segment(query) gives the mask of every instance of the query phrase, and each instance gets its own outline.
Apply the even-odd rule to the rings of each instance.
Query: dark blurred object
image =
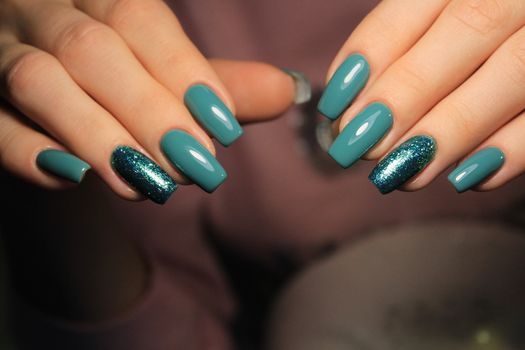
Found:
[[[311,267],[292,283],[277,304],[270,329],[270,350],[311,349],[335,350],[456,349],[525,349],[525,235],[521,229],[493,223],[449,222],[406,226],[375,233]]]

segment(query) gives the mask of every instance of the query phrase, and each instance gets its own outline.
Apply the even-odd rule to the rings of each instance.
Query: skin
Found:
[[[394,118],[393,128],[378,145],[364,157],[370,160],[381,159],[398,145],[415,135],[427,134],[436,138],[438,149],[435,159],[426,169],[404,186],[403,190],[414,191],[425,187],[443,171],[480,149],[491,146],[499,147],[506,156],[505,164],[496,174],[480,186],[477,190],[490,190],[501,186],[525,171],[525,141],[522,137],[525,121],[525,5],[522,0],[384,0],[366,17],[345,43],[333,62],[328,73],[328,79],[346,57],[355,52],[363,53],[371,64],[371,78],[361,94],[340,118],[337,129],[341,130],[368,104],[375,101],[383,102],[391,108]]]
[[[209,60],[202,55],[185,34],[174,14],[161,0],[104,0],[100,1],[78,0],[5,0],[1,2],[0,23],[4,24],[0,29],[0,92],[5,104],[0,109],[0,159],[2,167],[18,176],[51,190],[70,186],[37,168],[35,160],[40,151],[47,148],[67,150],[89,163],[95,172],[116,193],[126,199],[140,199],[139,195],[116,175],[108,161],[113,150],[117,145],[127,145],[144,152],[153,159],[179,183],[188,183],[170,164],[161,151],[159,143],[164,133],[172,129],[181,129],[191,134],[213,154],[215,150],[211,139],[193,118],[183,104],[184,93],[193,84],[204,83],[214,90],[241,122],[265,120],[279,115],[292,104],[294,92],[293,80],[279,69],[262,63]],[[252,77],[244,82],[232,77],[239,74]],[[42,128],[44,133],[28,125],[27,119]]]
[[[115,145],[125,144],[144,151],[179,181],[183,181],[163,156],[158,144],[163,133],[173,128],[185,129],[213,153],[214,149],[209,137],[191,117],[181,100],[188,86],[198,82],[210,85],[243,122],[259,121],[279,115],[293,102],[293,81],[275,67],[259,63],[207,60],[184,34],[175,16],[160,0],[54,0],[2,0],[0,4],[0,90],[3,101],[0,111],[0,165],[14,175],[48,189],[60,189],[72,186],[41,171],[35,164],[36,155],[46,147],[68,150],[91,164],[95,173],[118,195],[131,200],[140,198],[112,170],[108,160]],[[525,52],[525,2],[518,0],[384,0],[353,33],[337,55],[328,73],[329,78],[345,57],[354,52],[362,52],[370,62],[372,74],[365,90],[341,118],[338,125],[342,129],[364,106],[373,101],[382,101],[392,109],[395,120],[391,133],[367,155],[367,159],[379,159],[396,146],[413,135],[422,133],[434,135],[440,148],[433,163],[414,181],[406,186],[406,190],[417,190],[427,185],[446,168],[478,149],[490,145],[504,149],[507,159],[502,169],[479,189],[486,190],[496,188],[522,173],[525,168],[523,130],[525,126]],[[79,240],[66,239],[73,225],[64,224],[43,242],[33,241],[34,250],[27,251],[27,239],[39,239],[31,234],[16,236],[17,226],[5,234],[16,289],[39,307],[66,318],[93,321],[107,319],[127,309],[140,296],[146,283],[147,270],[141,257],[127,238],[105,233],[99,228],[117,227],[110,217],[95,223],[87,217],[85,228],[75,233]],[[66,285],[60,276],[78,276],[95,263],[102,272],[109,265],[113,269],[98,279]],[[84,246],[114,247],[101,250],[100,254],[87,254]],[[64,214],[66,201],[49,208]],[[86,185],[84,196],[99,205]],[[66,296],[56,305],[47,296]],[[101,232],[94,243],[92,232]]]
[[[131,200],[142,199],[112,169],[109,160],[115,146],[123,144],[142,150],[180,183],[188,183],[168,162],[160,150],[159,141],[166,131],[176,128],[187,131],[214,154],[215,150],[211,139],[192,117],[182,102],[186,89],[194,83],[203,83],[211,87],[244,124],[277,117],[293,104],[295,86],[292,78],[275,67],[260,62],[239,62],[205,58],[185,35],[172,11],[161,0],[99,0],[95,1],[41,0],[0,0],[0,166],[9,173],[0,173],[0,179],[12,201],[4,214],[2,229],[14,289],[25,301],[48,314],[64,319],[86,322],[96,322],[113,318],[131,307],[148,287],[150,272],[145,258],[111,213],[112,209],[105,199],[104,183],[119,196]],[[39,152],[48,148],[66,150],[88,162],[98,177],[87,176],[82,185],[77,187],[40,170],[35,161]],[[53,194],[27,186],[22,179],[46,189],[71,189]],[[72,203],[83,203],[79,212]],[[31,213],[31,220],[26,220],[27,213]]]

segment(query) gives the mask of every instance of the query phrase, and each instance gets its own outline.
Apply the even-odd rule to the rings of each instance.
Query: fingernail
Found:
[[[329,119],[333,120],[337,119],[352,102],[367,83],[370,73],[370,67],[365,57],[360,54],[353,54],[346,59],[339,67],[334,74],[327,85],[318,105],[318,111]]]
[[[335,140],[327,153],[344,168],[348,168],[356,162],[382,139],[387,132],[391,129],[393,121],[392,113],[388,107],[381,103],[372,103],[367,107],[353,119],[352,119]]]
[[[369,176],[370,181],[378,188],[381,193],[386,194],[398,188],[425,168],[433,159],[437,149],[436,141],[430,136],[422,135],[412,137],[406,141],[386,156],[373,170]]]
[[[177,185],[171,177],[154,162],[148,157],[134,149],[128,146],[119,146],[113,152],[111,158],[111,163],[116,172],[131,186],[156,203],[161,204],[165,203],[172,193],[177,189]]]
[[[285,73],[292,77],[294,81],[295,85],[295,89],[294,104],[300,104],[308,102],[311,98],[311,85],[308,79],[304,73],[297,71],[289,69],[282,69]]]
[[[36,158],[36,162],[39,168],[54,175],[76,183],[80,183],[84,177],[85,173],[92,167],[90,165],[72,154],[60,150],[52,149],[48,149],[40,152]]]
[[[208,193],[212,192],[227,179],[227,174],[225,170],[211,153],[194,138],[186,132],[179,130],[172,130],[165,134],[161,141],[161,146],[162,150],[171,163],[186,176]]]
[[[185,94],[184,99],[186,105],[195,119],[197,119],[207,131],[211,133],[222,145],[227,146],[231,144],[243,134],[243,130],[236,119],[228,108],[211,89],[206,86],[201,84],[197,84],[189,88]]]
[[[505,157],[503,153],[499,148],[493,147],[488,147],[477,152],[462,163],[454,170],[449,174],[448,179],[459,193],[466,191],[476,186],[500,169],[504,163]]]

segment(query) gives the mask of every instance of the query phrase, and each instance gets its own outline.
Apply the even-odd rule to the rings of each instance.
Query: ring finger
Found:
[[[407,141],[384,158],[373,171],[370,177],[372,181],[383,193],[387,193],[401,186],[428,165],[427,169],[405,186],[405,190],[416,190],[425,186],[449,166],[463,157],[525,108],[525,26],[503,44],[475,74],[454,92],[443,100],[413,127],[402,139]]]
[[[45,130],[75,154],[92,166],[95,170],[115,192],[127,199],[137,199],[139,195],[119,179],[113,168],[129,183],[145,195],[158,202],[164,202],[175,189],[175,184],[171,178],[148,158],[137,152],[127,148],[128,153],[133,152],[134,157],[142,160],[142,171],[135,171],[135,178],[131,179],[126,172],[132,164],[124,168],[115,163],[115,150],[122,150],[122,145],[140,150],[140,145],[110,114],[91,99],[71,78],[60,63],[52,56],[33,47],[15,42],[3,44],[0,53],[0,75],[3,81],[2,96],[21,112]],[[114,160],[112,165],[110,159]]]

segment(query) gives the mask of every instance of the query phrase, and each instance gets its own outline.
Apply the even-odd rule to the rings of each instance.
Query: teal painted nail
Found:
[[[311,85],[308,79],[304,73],[297,71],[289,69],[281,69],[293,79],[295,86],[294,104],[301,104],[310,101],[311,97]]]
[[[86,172],[91,168],[90,165],[72,154],[60,150],[48,149],[39,153],[36,159],[36,162],[39,168],[64,179],[77,183],[81,182]]]
[[[186,132],[179,130],[173,130],[166,133],[161,141],[161,146],[162,150],[171,163],[186,176],[203,189],[209,193],[213,191],[226,180],[227,174],[225,170],[211,153],[194,138]]]
[[[192,114],[202,125],[209,132],[223,145],[227,146],[231,144],[243,134],[243,130],[229,109],[218,97],[211,89],[206,86],[201,84],[197,84],[189,88],[185,94],[184,98],[185,104]]]
[[[504,163],[505,157],[503,153],[499,148],[494,147],[490,147],[479,151],[470,157],[462,163],[454,170],[449,174],[448,179],[456,189],[460,193],[468,190],[476,186],[500,169]]]
[[[334,74],[327,85],[318,105],[318,111],[329,119],[334,120],[338,118],[342,113],[352,102],[367,83],[370,73],[370,67],[365,57],[360,54],[353,54],[346,59],[339,67]]]
[[[148,157],[136,150],[128,146],[119,146],[113,152],[111,158],[111,163],[116,172],[130,185],[153,201],[159,204],[165,203],[172,193],[177,189],[177,185],[173,179],[159,166]]]
[[[360,113],[345,127],[341,133],[335,140],[327,153],[344,168],[350,167],[382,139],[387,132],[391,129],[393,121],[392,113],[388,107],[381,103],[372,103]]]
[[[414,176],[419,173],[433,160],[437,150],[437,144],[433,137],[426,135],[418,135],[407,140],[391,152],[382,160],[378,164],[369,175],[369,179],[379,190],[383,194],[389,193],[400,187]]]

